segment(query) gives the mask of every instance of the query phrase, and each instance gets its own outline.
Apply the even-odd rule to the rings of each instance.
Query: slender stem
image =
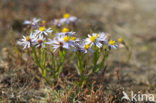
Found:
[[[51,64],[55,69],[56,65],[56,61],[55,60],[54,55],[55,54],[51,53]]]
[[[106,60],[109,54],[110,50],[106,51],[105,50],[103,58],[101,62],[98,66],[98,68],[97,72],[101,70],[104,66]]]
[[[81,52],[77,51],[78,63],[78,68],[79,70],[81,76],[83,72],[84,63],[83,58],[83,54]]]
[[[46,54],[42,52],[41,54],[41,50],[38,49],[38,51],[39,53],[38,53],[39,54],[39,57],[37,56],[36,48],[35,47],[32,47],[32,53],[33,53],[33,57],[35,62],[41,69],[42,70],[42,75],[43,77],[46,77],[46,69],[45,69],[46,56],[44,55],[43,54]],[[42,55],[41,55],[42,54]],[[43,55],[43,56],[42,55]],[[42,60],[43,60],[43,61]],[[40,62],[41,62],[41,63]]]
[[[42,49],[41,58],[41,63],[43,70],[43,75],[42,73],[43,77],[46,77],[47,71],[47,69],[45,67],[47,55],[46,49],[44,48]]]
[[[94,49],[95,52],[93,54],[93,72],[95,72],[97,68],[97,62],[99,58],[99,51],[98,47],[95,46]]]
[[[33,58],[36,64],[40,67],[40,63],[37,56],[36,49],[35,47],[32,47]]]
[[[62,73],[64,64],[65,54],[66,56],[66,52],[62,47],[59,52],[60,59],[59,63],[58,68],[54,76],[54,78],[58,76]]]

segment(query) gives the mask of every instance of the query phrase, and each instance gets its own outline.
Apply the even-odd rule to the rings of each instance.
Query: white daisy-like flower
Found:
[[[120,47],[116,44],[114,43],[117,43],[113,40],[110,40],[106,43],[108,43],[108,45],[111,49],[114,48],[116,49]]]
[[[78,20],[76,16],[71,16],[69,15],[71,14],[68,13],[64,14],[63,18],[59,19],[55,19],[54,21],[54,25],[56,25],[60,27],[61,25],[66,23],[67,24],[74,23]]]
[[[61,19],[65,19],[64,22],[68,24],[71,23],[73,23],[77,21],[77,17],[73,16],[72,16],[68,13],[64,14],[64,17]]]
[[[38,21],[39,23],[41,19],[33,18],[33,20],[26,20],[25,19],[24,24],[29,25],[36,26],[34,27],[38,26]]]
[[[45,43],[48,44],[52,45],[53,49],[54,47],[54,52],[59,48],[61,48],[70,49],[70,45],[68,41],[67,43],[68,39],[64,36],[60,36],[62,37],[55,37],[53,40],[49,39],[49,42]]]
[[[66,36],[62,36],[63,39],[65,43],[67,43],[69,46],[70,47],[74,45],[75,41],[72,41],[75,39],[71,40],[73,39],[69,36],[65,35]]]
[[[35,38],[33,44],[34,45],[37,47],[45,47],[45,39],[46,39],[43,35],[39,35],[38,38]]]
[[[73,36],[71,38],[70,36],[70,41],[72,44],[72,46],[78,45],[77,44],[80,40],[80,39],[74,36]]]
[[[72,32],[72,30],[70,33],[68,28],[64,28],[63,27],[62,32],[58,33],[56,33],[56,36],[71,36],[76,34],[76,32]]]
[[[75,32],[70,32],[68,28],[64,28],[63,27],[62,32],[66,34],[64,35],[70,36],[75,35]]]
[[[106,34],[102,32],[97,34],[99,36],[97,36],[99,41],[103,42],[107,42],[108,41],[107,38]]]
[[[74,36],[70,37],[70,40],[74,42],[79,42],[80,40],[80,39]]]
[[[83,43],[78,46],[80,51],[86,53],[89,51],[91,51],[93,54],[94,50],[92,49],[92,45],[84,43]]]
[[[73,23],[77,21],[79,19],[75,16],[72,16],[68,18],[69,21]]]
[[[53,30],[50,28],[46,29],[45,26],[40,27],[37,31],[36,29],[35,31],[36,36],[37,34],[41,36],[41,35],[48,36],[48,33],[52,33]]]
[[[90,46],[94,45],[98,47],[99,48],[103,47],[102,46],[102,43],[100,42],[99,35],[98,33],[92,33],[92,35],[89,35],[88,33],[88,38],[85,39],[85,41],[86,43],[92,45]]]
[[[32,44],[36,38],[36,35],[31,32],[29,36],[23,36],[23,38],[19,41],[17,41],[18,46],[19,45],[23,45],[24,46],[23,49],[28,48],[29,48],[34,44]]]

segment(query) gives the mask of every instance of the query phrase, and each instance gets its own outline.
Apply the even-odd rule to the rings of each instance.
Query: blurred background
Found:
[[[122,86],[127,87],[132,87],[138,90],[142,88],[151,90],[153,92],[155,91],[156,81],[156,11],[156,0],[0,0],[0,52],[1,50],[0,56],[0,60],[3,60],[3,54],[4,48],[10,48],[12,44],[12,41],[15,41],[20,38],[23,34],[23,21],[26,19],[31,19],[34,17],[41,18],[48,21],[58,18],[62,17],[63,14],[67,12],[72,15],[77,16],[80,20],[80,25],[84,25],[81,29],[82,35],[87,35],[89,32],[88,26],[93,28],[94,32],[106,32],[112,34],[113,39],[117,39],[119,37],[123,37],[129,47],[129,51],[122,49],[113,51],[108,61],[109,68],[107,71],[106,76],[112,78],[110,82],[116,84],[116,80],[112,76],[114,72],[110,73],[112,71],[116,69],[116,66],[120,71],[121,78],[120,82]]]

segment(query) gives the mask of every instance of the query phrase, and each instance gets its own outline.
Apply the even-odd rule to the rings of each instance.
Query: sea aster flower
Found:
[[[99,34],[98,32],[97,37],[100,42],[107,42],[108,41],[107,38],[106,34],[102,32],[100,33]]]
[[[121,38],[118,38],[119,43],[123,43],[123,38],[119,37]]]
[[[19,45],[23,45],[24,46],[23,49],[28,48],[29,48],[33,45],[32,44],[36,38],[36,35],[31,32],[29,36],[23,36],[23,38],[19,41],[16,43]]]
[[[73,16],[69,16],[71,15],[69,13],[65,13],[67,14],[64,14],[63,18],[59,19],[55,19],[54,21],[54,25],[56,25],[60,27],[61,25],[66,23],[67,24],[74,23],[78,20],[77,17]]]
[[[50,28],[46,29],[45,26],[40,27],[38,30],[35,30],[35,34],[41,35],[48,36],[48,33],[52,33],[53,30]]]
[[[86,52],[91,51],[93,54],[94,50],[93,51],[92,46],[89,44],[84,43],[86,42],[81,42],[83,43],[78,44],[80,43],[75,43],[74,48],[74,52],[79,51],[79,52],[88,53]]]
[[[62,32],[66,34],[64,35],[71,36],[75,34],[75,32],[69,32],[69,29],[68,28],[64,28],[63,27]]]
[[[70,40],[74,42],[76,42],[80,41],[80,39],[74,36],[70,37]]]
[[[68,28],[64,28],[63,27],[62,32],[58,33],[55,34],[58,36],[71,36],[75,34],[75,32],[69,32],[69,29]]]
[[[62,18],[66,20],[63,20],[66,22],[64,23],[70,24],[68,23],[73,23],[77,21],[77,17],[73,16],[72,17],[69,13],[65,13],[67,14],[64,14],[64,18]]]
[[[68,28],[64,28],[63,27],[62,32],[65,32],[63,33],[69,32],[69,29]]]
[[[49,42],[45,43],[48,44],[52,45],[53,49],[54,47],[54,52],[59,48],[71,49],[70,48],[70,43],[69,42],[70,40],[71,39],[66,36],[61,36],[59,37],[55,37],[53,40],[49,39]]]
[[[86,43],[92,45],[90,46],[94,45],[98,47],[99,48],[103,47],[102,46],[102,43],[100,43],[101,39],[99,39],[99,34],[95,33],[91,33],[93,34],[91,35],[88,34],[88,38],[85,39]]]
[[[74,36],[73,36],[71,37],[70,38],[70,39],[72,46],[78,45],[77,44],[80,40],[80,39]]]
[[[45,42],[44,42],[46,38],[45,39],[43,35],[39,35],[38,38],[35,39],[33,43],[33,45],[35,45],[37,47],[42,47],[40,46],[45,47]]]
[[[33,18],[33,20],[26,20],[25,19],[24,24],[28,25],[32,25],[34,27],[38,27],[38,21],[39,23],[41,19]]]
[[[109,40],[108,45],[111,49],[114,48],[116,49],[120,47],[116,44],[114,43],[117,43],[113,40]]]
[[[83,43],[79,45],[80,51],[86,53],[89,51],[94,52],[91,45],[89,44]]]

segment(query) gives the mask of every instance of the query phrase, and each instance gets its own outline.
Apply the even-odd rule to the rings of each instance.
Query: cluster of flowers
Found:
[[[125,44],[122,38],[119,38],[117,42],[111,39],[111,36],[106,34],[103,32],[88,34],[87,38],[83,39],[78,38],[76,35],[78,33],[69,30],[69,29],[65,27],[61,30],[60,31],[60,25],[61,26],[67,25],[70,24],[74,24],[78,21],[77,17],[73,16],[70,16],[70,14],[66,13],[63,18],[57,19],[56,18],[53,22],[52,28],[48,27],[46,21],[44,20],[39,19],[35,18],[31,21],[27,20],[24,21],[24,24],[28,24],[31,25],[31,33],[27,36],[23,36],[23,38],[18,41],[17,44],[22,45],[24,49],[28,48],[32,48],[32,55],[35,62],[41,69],[42,71],[42,76],[45,77],[47,76],[47,71],[51,71],[52,75],[54,78],[58,77],[63,70],[63,67],[66,54],[67,50],[75,51],[73,52],[77,57],[77,61],[78,73],[81,77],[82,81],[86,79],[90,74],[91,73],[87,73],[87,68],[86,70],[87,65],[85,62],[84,54],[91,52],[93,56],[91,65],[89,65],[92,69],[92,73],[98,72],[99,71],[104,67],[106,58],[107,58],[109,53],[112,48],[119,48],[120,43],[125,45]],[[47,55],[48,53],[47,46],[51,46],[50,51],[52,50],[54,52],[58,50],[59,52],[59,56],[55,57],[52,56],[54,55]],[[46,66],[46,60],[49,58],[49,59],[53,62],[48,64],[51,65],[52,69]],[[102,57],[102,60],[98,61],[100,59],[98,58]],[[55,27],[59,27],[59,28],[57,28]],[[102,54],[102,55],[99,54],[103,53]]]
[[[61,32],[57,33],[54,34],[56,35],[53,39],[49,39],[48,36],[50,33],[51,35],[53,31],[51,28],[47,28],[43,25],[39,26],[39,22],[41,22],[41,19],[37,19],[35,18],[31,21],[26,20],[24,23],[25,24],[30,24],[35,27],[37,27],[37,29],[32,32],[31,32],[29,36],[23,36],[23,37],[19,42],[18,40],[17,44],[22,45],[25,47],[22,49],[33,47],[31,46],[41,47],[45,47],[47,44],[52,46],[54,50],[54,53],[58,48],[62,48],[69,49],[75,51],[80,51],[86,53],[89,51],[93,52],[95,51],[91,48],[94,46],[99,47],[97,48],[101,48],[104,46],[102,45],[107,45],[110,49],[115,48],[119,48],[118,44],[113,40],[110,39],[109,36],[102,32],[98,33],[93,33],[90,35],[89,33],[87,38],[83,40],[81,40],[75,36],[76,32],[69,31],[69,29],[67,28],[63,28]],[[64,15],[64,18],[61,18],[56,24],[56,20],[54,20],[54,24],[56,25],[60,25],[63,23],[70,23],[75,22],[77,21],[77,17],[73,16],[70,16],[68,13]],[[119,38],[119,41],[122,42],[122,38]],[[42,20],[43,24],[45,21],[43,22]]]

